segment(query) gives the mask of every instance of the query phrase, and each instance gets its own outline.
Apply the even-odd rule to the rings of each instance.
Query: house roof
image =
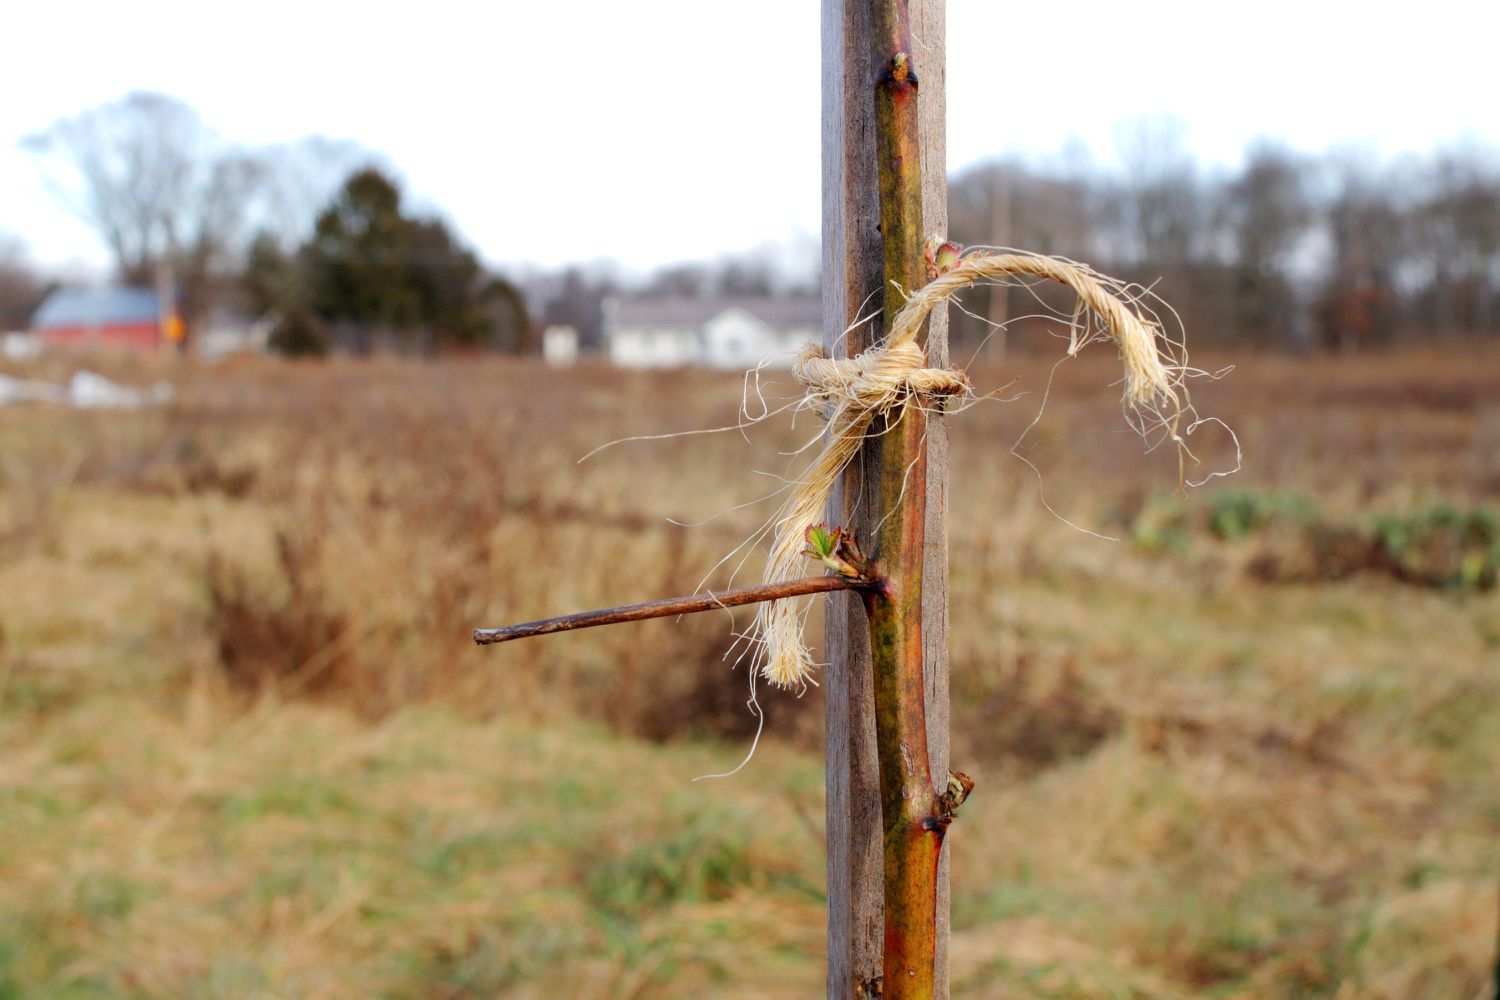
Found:
[[[130,324],[153,323],[159,318],[158,297],[154,290],[145,288],[116,287],[104,289],[60,289],[51,293],[38,309],[32,320],[32,329],[40,330],[82,326],[86,327]]]
[[[764,298],[719,297],[700,299],[675,298],[670,299],[621,300],[615,305],[612,326],[698,327],[731,308],[739,308],[772,326],[818,326],[821,322],[821,302],[815,298]]]

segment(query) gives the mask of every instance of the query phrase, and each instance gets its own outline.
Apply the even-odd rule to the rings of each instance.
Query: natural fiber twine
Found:
[[[1183,411],[1183,360],[1130,288],[1067,259],[1020,252],[971,252],[907,298],[884,341],[852,359],[828,359],[815,344],[805,348],[792,369],[804,389],[803,405],[823,410],[829,423],[822,451],[798,480],[796,488],[775,517],[775,538],[765,574],[766,583],[786,582],[805,576],[804,537],[808,528],[823,520],[833,487],[858,451],[876,416],[885,416],[889,427],[900,420],[909,406],[931,407],[948,397],[975,398],[969,382],[961,371],[930,368],[916,338],[932,310],[963,289],[980,282],[1005,284],[1041,278],[1068,286],[1079,298],[1070,329],[1069,355],[1103,336],[1115,342],[1125,369],[1123,404],[1140,419],[1137,427],[1159,426],[1180,443],[1176,426]],[[795,599],[760,604],[754,630],[763,677],[779,687],[804,687],[811,679],[814,663],[802,637],[808,605]]]

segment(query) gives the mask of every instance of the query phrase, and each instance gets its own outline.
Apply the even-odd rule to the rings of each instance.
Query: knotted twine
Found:
[[[858,451],[875,417],[886,416],[888,427],[900,420],[909,406],[929,407],[947,397],[973,397],[969,381],[961,371],[927,367],[927,359],[916,339],[931,311],[959,291],[981,281],[1005,283],[1019,279],[1046,279],[1068,286],[1078,298],[1070,329],[1070,356],[1103,333],[1116,344],[1125,370],[1123,404],[1138,413],[1152,416],[1176,441],[1183,368],[1157,325],[1140,313],[1138,299],[1123,284],[1063,258],[1019,252],[996,253],[972,252],[908,297],[885,339],[853,359],[829,359],[817,345],[807,345],[796,361],[792,372],[804,388],[803,406],[824,410],[829,424],[823,447],[776,516],[774,540],[765,575],[765,583],[786,583],[804,576],[803,544],[808,529],[823,520],[834,485]],[[807,606],[792,598],[760,604],[752,635],[760,642],[761,674],[777,687],[806,687],[815,664],[802,638]]]

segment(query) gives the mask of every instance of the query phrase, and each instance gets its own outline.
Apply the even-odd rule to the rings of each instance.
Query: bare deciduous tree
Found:
[[[111,254],[120,280],[136,284],[155,283],[162,266],[171,268],[190,333],[204,317],[241,246],[265,172],[258,158],[224,145],[186,103],[161,94],[138,92],[59,121],[22,143],[40,160],[61,202],[93,227]]]
[[[1440,154],[1432,164],[1425,184],[1426,196],[1416,210],[1413,231],[1415,260],[1427,276],[1427,287],[1421,290],[1417,304],[1424,320],[1435,329],[1471,332],[1492,332],[1495,324],[1495,299],[1500,280],[1500,165],[1485,149],[1460,147]]]
[[[1394,279],[1409,252],[1411,232],[1407,224],[1407,208],[1392,195],[1408,188],[1367,157],[1353,149],[1342,152],[1331,166],[1332,188],[1324,206],[1324,220],[1332,257],[1326,278],[1319,316],[1324,347],[1347,351],[1389,341],[1397,334],[1401,319],[1401,304]]]
[[[326,209],[349,178],[364,170],[373,169],[393,177],[396,173],[383,156],[351,140],[313,135],[263,148],[256,154],[266,170],[264,212],[256,221],[259,231],[278,241],[282,248],[289,251],[311,235],[319,215]]]
[[[1249,149],[1244,169],[1224,186],[1219,198],[1218,214],[1227,232],[1234,269],[1229,315],[1235,329],[1245,338],[1262,345],[1298,343],[1294,287],[1291,271],[1292,255],[1311,227],[1311,203],[1306,179],[1307,165],[1287,149],[1268,144],[1259,144]]]

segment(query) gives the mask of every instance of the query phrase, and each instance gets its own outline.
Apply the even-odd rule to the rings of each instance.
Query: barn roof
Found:
[[[75,327],[98,327],[156,322],[159,316],[157,292],[148,288],[116,287],[104,289],[60,289],[52,292],[38,309],[32,320],[32,329],[39,330]]]
[[[739,308],[772,326],[815,325],[821,324],[821,304],[817,298],[773,298],[715,297],[702,299],[658,299],[622,300],[617,303],[613,319],[613,326],[697,327],[732,308]]]

